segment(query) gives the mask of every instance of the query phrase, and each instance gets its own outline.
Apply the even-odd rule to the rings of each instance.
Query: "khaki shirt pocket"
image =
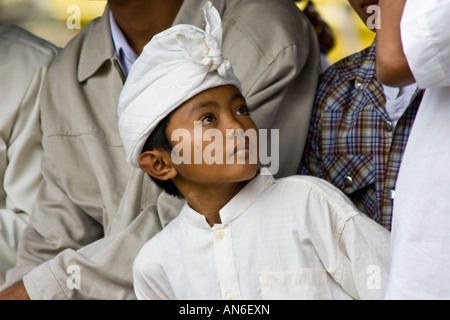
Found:
[[[311,269],[301,269],[278,272],[260,272],[259,276],[262,298],[265,300],[325,300],[331,299],[331,295],[327,280],[327,272],[323,269]]]

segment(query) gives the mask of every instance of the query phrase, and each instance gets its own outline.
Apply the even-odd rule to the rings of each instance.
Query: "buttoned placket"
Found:
[[[216,259],[219,283],[221,289],[222,299],[229,300],[241,299],[238,277],[234,261],[234,258],[232,242],[231,225],[215,225],[211,230],[214,241],[214,247]]]

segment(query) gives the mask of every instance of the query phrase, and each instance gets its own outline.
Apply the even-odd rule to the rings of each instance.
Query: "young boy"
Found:
[[[260,170],[257,162],[251,160],[255,145],[246,133],[256,129],[240,91],[240,84],[227,60],[222,57],[220,48],[222,33],[220,15],[208,2],[204,9],[206,26],[204,31],[189,25],[178,25],[154,37],[133,67],[123,90],[119,104],[119,128],[129,163],[142,168],[168,193],[185,199],[185,203],[179,215],[142,248],[134,263],[134,284],[137,297],[142,299],[375,299],[383,297],[390,263],[389,232],[359,212],[341,192],[326,181],[311,177],[292,177],[276,180],[264,168]],[[216,148],[210,154],[220,161],[209,164],[197,161],[178,161],[180,157],[192,160],[199,148],[204,155],[213,143]],[[203,139],[195,134],[199,126],[204,130],[215,130],[222,133],[223,139]],[[189,133],[193,139],[183,134],[183,151],[173,142],[180,132]],[[229,149],[230,140],[234,147]]]

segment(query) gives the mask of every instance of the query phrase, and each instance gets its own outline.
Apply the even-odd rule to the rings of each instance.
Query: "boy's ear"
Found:
[[[172,179],[177,175],[176,169],[171,165],[171,161],[166,157],[170,157],[170,152],[164,150],[156,149],[157,150],[146,151],[140,156],[139,163],[140,168],[148,174],[157,179],[164,181]]]

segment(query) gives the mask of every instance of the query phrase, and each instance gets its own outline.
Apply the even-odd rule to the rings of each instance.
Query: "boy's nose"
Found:
[[[226,135],[228,140],[234,139],[236,136],[238,139],[238,140],[242,137],[244,137],[245,132],[243,128],[230,128],[226,130]]]
[[[234,117],[230,117],[227,122],[226,124],[226,128],[227,138],[233,138],[237,135],[241,133],[238,132],[243,132],[246,130],[245,129],[242,123],[235,118]]]

